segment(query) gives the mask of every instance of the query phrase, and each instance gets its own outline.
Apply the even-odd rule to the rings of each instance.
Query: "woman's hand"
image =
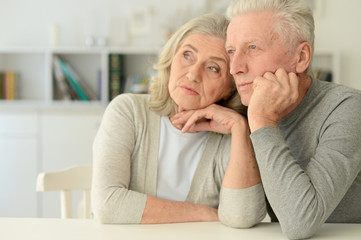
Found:
[[[261,182],[261,180],[257,164],[255,158],[252,144],[249,136],[250,134],[248,123],[245,117],[233,110],[228,108],[213,104],[203,109],[186,111],[179,113],[172,118],[172,123],[183,127],[181,132],[187,132],[210,131],[225,134],[231,134],[231,154],[222,184],[225,187],[233,189],[244,189],[255,185]]]
[[[175,125],[182,126],[182,133],[191,132],[210,131],[219,133],[224,134],[231,134],[237,125],[237,127],[241,126],[248,129],[248,125],[247,121],[245,117],[233,110],[216,104],[213,104],[203,109],[197,110],[190,110],[179,113],[174,116],[171,121]]]

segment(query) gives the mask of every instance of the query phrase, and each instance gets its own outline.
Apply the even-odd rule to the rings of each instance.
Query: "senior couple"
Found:
[[[230,227],[243,228],[251,227],[263,220],[267,212],[273,221],[279,221],[283,232],[291,239],[311,237],[324,222],[361,223],[361,146],[361,95],[359,91],[313,78],[310,68],[314,39],[314,22],[311,9],[300,0],[238,0],[231,3],[227,11],[227,18],[218,14],[208,14],[192,19],[175,32],[163,48],[155,68],[159,71],[152,81],[149,95],[122,94],[113,100],[106,110],[93,146],[94,170],[92,193],[92,205],[94,217],[103,223],[163,223],[205,221],[219,221]]]

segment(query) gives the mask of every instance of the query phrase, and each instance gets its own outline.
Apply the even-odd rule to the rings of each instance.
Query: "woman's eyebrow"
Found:
[[[222,61],[226,63],[227,63],[225,59],[220,57],[212,56],[211,55],[210,59],[218,61]],[[197,53],[198,53],[198,49],[197,48],[190,44],[186,44],[185,46],[184,44],[184,47],[188,47],[195,51]]]
[[[210,59],[218,61],[221,61],[227,64],[227,62],[224,58],[213,56],[211,56]]]
[[[192,44],[187,44],[183,46],[185,47],[189,47],[197,53],[198,53],[198,49],[191,45]]]

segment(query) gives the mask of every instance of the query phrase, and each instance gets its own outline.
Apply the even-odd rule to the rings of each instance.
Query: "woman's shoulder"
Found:
[[[149,101],[150,95],[148,94],[137,94],[127,93],[123,93],[114,98],[111,102],[113,102],[117,104],[120,103],[125,104],[138,105],[146,103],[150,102]]]
[[[109,107],[115,109],[120,109],[124,110],[128,109],[133,111],[138,109],[143,111],[147,109],[149,109],[148,103],[150,98],[150,94],[141,94],[123,93],[114,98],[109,104]]]

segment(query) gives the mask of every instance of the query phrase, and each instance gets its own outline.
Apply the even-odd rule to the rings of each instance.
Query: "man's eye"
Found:
[[[228,50],[228,54],[234,54],[236,52],[233,50]]]
[[[255,45],[250,45],[249,48],[253,50],[257,48],[257,46]]]
[[[183,55],[185,59],[189,60],[190,59],[190,55],[188,53],[184,53]]]

